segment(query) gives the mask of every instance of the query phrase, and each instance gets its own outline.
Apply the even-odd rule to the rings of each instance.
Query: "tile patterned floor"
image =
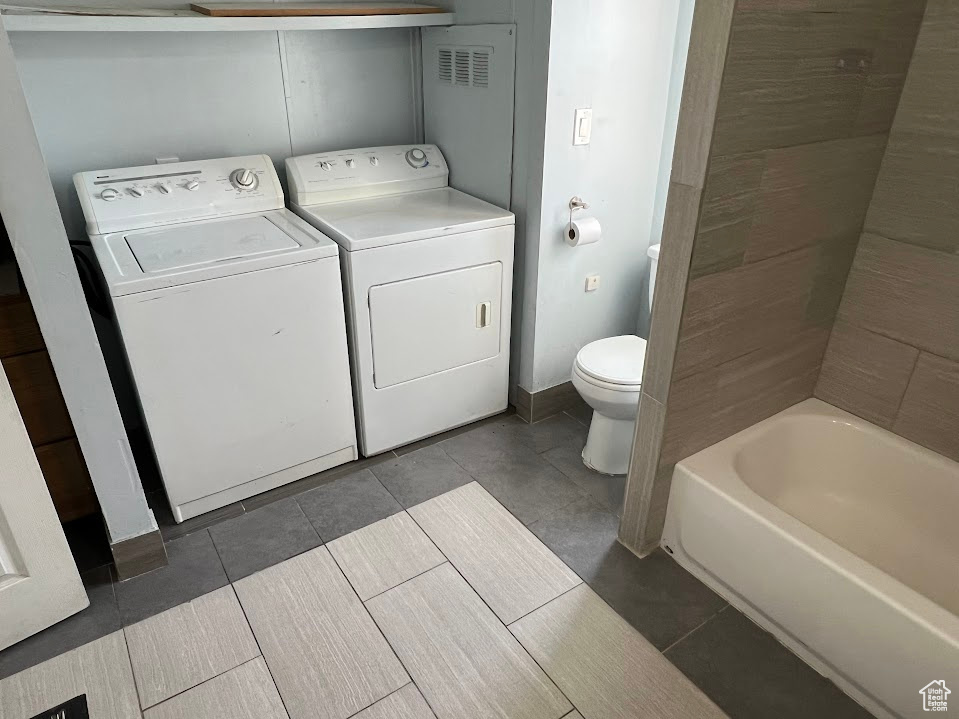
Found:
[[[529,426],[506,414],[297,482],[180,525],[162,521],[171,565],[129,581],[115,582],[108,564],[84,571],[91,607],[0,654],[0,719],[25,719],[86,691],[93,719],[237,717],[363,719],[453,717],[569,718],[707,716],[762,717],[868,717],[862,709],[660,552],[641,561],[615,541],[624,481],[591,473],[577,460],[589,417],[581,408]],[[86,568],[102,559],[102,553],[85,552]]]

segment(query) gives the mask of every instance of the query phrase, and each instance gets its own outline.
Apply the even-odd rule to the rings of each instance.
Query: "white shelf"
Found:
[[[455,13],[404,14],[398,15],[281,17],[212,17],[188,11],[177,10],[167,15],[148,16],[92,15],[66,15],[42,13],[3,13],[1,22],[8,32],[179,32],[310,30],[332,30],[438,26],[454,25]]]

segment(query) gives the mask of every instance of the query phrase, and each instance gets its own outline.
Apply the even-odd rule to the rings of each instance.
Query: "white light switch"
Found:
[[[600,282],[600,275],[589,275],[586,279],[585,291],[590,292],[594,291],[599,288]]]
[[[590,143],[591,134],[592,108],[581,108],[575,110],[574,130],[573,145],[585,145]]]

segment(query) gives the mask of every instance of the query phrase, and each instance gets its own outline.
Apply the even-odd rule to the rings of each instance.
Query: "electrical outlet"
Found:
[[[594,291],[598,289],[600,284],[600,275],[590,275],[586,277],[585,290],[586,292],[590,292]]]

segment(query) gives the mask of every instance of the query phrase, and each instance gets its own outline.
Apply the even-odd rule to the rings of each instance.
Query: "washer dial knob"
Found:
[[[172,193],[172,188],[169,184],[165,183],[161,183],[157,185],[157,189],[163,194],[167,194],[167,195]]]
[[[405,154],[406,160],[411,167],[416,168],[422,168],[428,165],[428,160],[425,152],[419,148],[412,148]]]
[[[140,188],[136,187],[132,187],[128,190],[130,195],[136,198],[140,198],[143,197],[143,192]]]
[[[252,190],[256,188],[258,184],[258,177],[252,170],[245,168],[241,168],[233,171],[230,176],[230,180],[233,186],[240,190]]]
[[[100,198],[106,201],[113,201],[119,198],[120,194],[116,189],[112,188],[106,188],[100,192]]]
[[[200,183],[196,179],[190,180],[185,184],[185,189],[192,191],[196,191],[199,187]]]
[[[324,171],[328,172],[332,170],[332,164],[328,161],[322,161],[320,164],[320,168]]]

